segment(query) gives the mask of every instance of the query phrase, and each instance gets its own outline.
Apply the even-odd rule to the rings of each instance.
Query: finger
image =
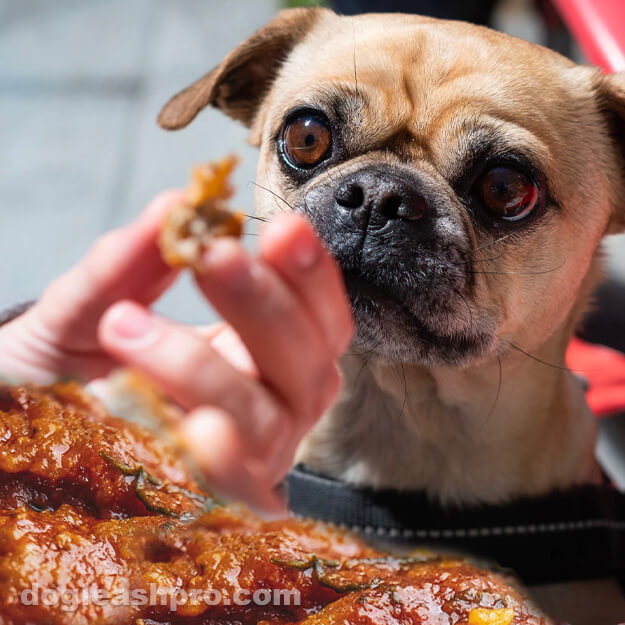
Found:
[[[189,328],[159,317],[135,303],[121,302],[110,308],[100,322],[98,333],[100,346],[117,360],[144,373],[166,394],[189,410],[208,404],[219,408],[232,415],[241,430],[249,448],[259,455],[270,455],[285,435],[285,408],[264,386],[240,372],[217,352],[206,339]]]
[[[206,477],[209,484],[221,496],[242,501],[255,508],[278,515],[285,512],[285,502],[273,489],[274,484],[264,473],[262,465],[247,457],[246,447],[241,440],[241,434],[236,422],[230,415],[221,410],[210,408],[200,408],[190,414],[180,426],[181,437],[192,456],[194,463]]]
[[[180,191],[170,191],[158,195],[139,216],[130,224],[106,234],[97,241],[82,261],[53,283],[45,292],[39,304],[45,308],[49,324],[63,326],[78,319],[83,326],[92,323],[116,300],[127,298],[146,304],[155,300],[176,278],[177,273],[163,262],[157,244],[157,239],[162,219],[165,213],[182,198]],[[64,328],[51,327],[55,330]]]
[[[211,346],[228,362],[240,371],[255,379],[258,379],[258,371],[249,352],[243,343],[239,335],[228,324],[222,323],[217,323],[209,326],[195,327],[195,331],[200,333],[204,337],[210,340]]]
[[[318,417],[318,395],[323,395],[331,380],[333,355],[298,298],[273,270],[249,255],[237,241],[222,239],[213,242],[203,260],[204,271],[195,275],[200,288],[215,308],[240,336],[256,364],[262,380],[275,390],[290,406],[293,413],[307,420]]]
[[[106,375],[115,364],[106,354],[92,354],[89,358],[85,358],[78,352],[68,353],[57,348],[50,338],[48,332],[32,309],[0,329],[0,375],[6,379],[41,384],[50,384],[58,380],[61,375],[69,376],[83,380],[88,380]]]
[[[323,247],[312,227],[307,220],[297,214],[291,214],[271,223],[264,229],[260,241],[260,257],[276,271],[293,289],[320,328],[328,344],[336,356],[341,355],[347,347],[353,335],[353,323],[350,304],[346,294],[342,275],[335,261]]]

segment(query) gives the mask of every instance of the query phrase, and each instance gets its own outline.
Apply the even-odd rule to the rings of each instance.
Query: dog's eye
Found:
[[[538,201],[538,188],[535,182],[528,176],[518,169],[506,166],[496,166],[485,173],[478,182],[478,188],[484,205],[490,212],[507,221],[516,221],[522,219],[531,213]]]
[[[330,150],[332,139],[327,121],[320,115],[309,113],[291,120],[286,126],[283,135],[283,152],[293,166],[307,168],[315,166],[325,158]]]

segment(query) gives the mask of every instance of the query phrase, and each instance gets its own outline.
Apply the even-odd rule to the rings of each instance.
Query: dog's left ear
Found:
[[[326,9],[311,8],[283,10],[276,17],[233,50],[216,68],[176,95],[165,104],[158,117],[158,123],[162,128],[170,130],[180,129],[189,124],[202,109],[209,105],[219,108],[228,115],[250,127],[254,121],[259,105],[284,61],[295,46],[303,39],[323,13],[330,12]]]
[[[625,228],[625,71],[612,74],[598,74],[596,81],[596,94],[600,110],[603,114],[607,124],[607,129],[614,145],[616,160],[613,170],[609,172],[613,182],[613,199],[614,213],[609,225],[609,233],[622,232]]]

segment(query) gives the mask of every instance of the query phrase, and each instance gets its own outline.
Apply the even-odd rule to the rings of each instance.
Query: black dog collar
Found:
[[[314,472],[300,464],[289,473],[286,482],[290,509],[297,515],[325,521],[380,540],[458,550],[493,560],[501,566],[512,569],[527,585],[602,577],[623,577],[625,573],[625,494],[607,486],[582,486],[536,498],[523,498],[506,505],[453,508],[443,507],[429,500],[423,492],[355,488]]]

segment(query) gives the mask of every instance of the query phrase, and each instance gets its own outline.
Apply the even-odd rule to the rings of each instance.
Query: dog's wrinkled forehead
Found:
[[[332,16],[325,30],[323,22],[318,24],[292,53],[282,69],[281,76],[287,76],[291,92],[323,82],[375,85],[386,98],[378,102],[395,108],[396,100],[410,101],[415,108],[403,110],[404,115],[413,117],[416,111],[431,108],[439,98],[451,106],[457,94],[473,95],[486,101],[505,95],[512,87],[526,102],[509,103],[513,112],[537,95],[531,90],[547,83],[556,88],[561,68],[573,65],[560,56],[517,39],[480,27],[428,19],[417,16],[365,15],[354,18]],[[519,79],[525,74],[529,82],[525,86]],[[483,92],[484,83],[489,84],[489,91]]]
[[[413,15],[379,14],[341,17],[325,9],[291,9],[282,12],[233,50],[218,66],[171,99],[162,110],[158,122],[166,129],[186,127],[205,106],[212,105],[251,128],[250,142],[263,148],[260,161],[264,166],[275,160],[274,142],[289,111],[298,106],[336,110],[337,121],[346,127],[345,136],[355,142],[349,154],[364,154],[378,148],[389,149],[408,162],[424,156],[448,181],[476,147],[487,141],[520,150],[545,174],[554,196],[562,203],[581,207],[612,205],[615,230],[623,224],[623,173],[622,144],[625,133],[625,75],[603,76],[593,68],[580,67],[556,53],[513,37],[467,23],[437,20]]]
[[[620,76],[602,78],[590,68],[582,67],[549,50],[483,27],[413,16],[365,15],[349,18],[324,13],[289,54],[262,102],[252,130],[266,163],[275,162],[273,143],[288,113],[298,106],[335,109],[345,139],[352,142],[350,156],[390,150],[406,163],[428,161],[451,184],[472,166],[469,160],[507,151],[521,155],[546,177],[552,197],[567,208],[566,215],[581,228],[588,217],[588,207],[607,207],[610,203],[621,206],[622,165],[610,155],[605,122],[617,121],[617,133],[622,133],[622,96],[618,90]],[[271,166],[277,178],[284,180],[277,167]]]
[[[333,20],[332,37],[318,27],[293,52],[282,68],[266,103],[266,137],[277,131],[287,112],[298,106],[310,106],[327,111],[351,129],[344,135],[354,142],[352,153],[390,148],[408,159],[426,157],[448,178],[453,178],[457,168],[466,161],[468,155],[491,147],[496,151],[504,151],[510,147],[523,151],[548,174],[555,158],[565,167],[571,153],[563,148],[575,134],[572,124],[566,125],[574,84],[562,70],[569,65],[564,59],[541,50],[539,55],[530,44],[478,27],[456,29],[455,24],[405,16],[401,19],[385,15]]]

